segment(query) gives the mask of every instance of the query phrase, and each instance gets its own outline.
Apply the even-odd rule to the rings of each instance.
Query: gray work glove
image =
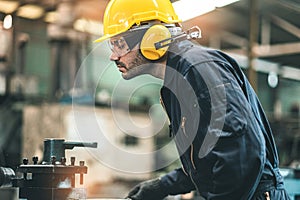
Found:
[[[134,187],[129,193],[127,197],[128,198],[134,200],[161,200],[165,198],[168,195],[166,190],[159,179],[152,179],[154,180],[149,180],[141,183]]]

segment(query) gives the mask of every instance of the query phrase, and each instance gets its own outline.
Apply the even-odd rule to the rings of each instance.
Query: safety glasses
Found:
[[[116,54],[119,57],[121,57],[125,55],[131,51],[131,50],[128,45],[124,37],[118,37],[116,38],[111,38],[109,42],[109,46],[112,52]]]
[[[121,34],[110,39],[109,42],[109,46],[113,53],[114,53],[118,56],[121,57],[127,54],[128,53],[141,41],[144,34],[148,28],[148,26],[141,28],[137,28],[133,30],[130,30],[123,34]]]

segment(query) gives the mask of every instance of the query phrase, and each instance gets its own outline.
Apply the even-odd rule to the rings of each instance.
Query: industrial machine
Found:
[[[43,159],[41,160],[34,155],[30,161],[26,158],[23,159],[23,163],[14,170],[10,168],[0,167],[0,187],[11,188],[18,188],[18,200],[82,200],[87,199],[85,188],[75,188],[75,176],[78,175],[80,184],[83,184],[84,173],[86,175],[88,169],[84,161],[77,162],[75,156],[67,159],[65,155],[65,150],[74,148],[75,147],[87,147],[96,148],[98,143],[69,142],[62,139],[44,139],[44,146]],[[282,168],[281,172],[284,177],[286,188],[292,200],[296,200],[300,199],[300,168]],[[120,199],[105,199],[101,198],[101,200],[122,200]],[[197,196],[193,199],[200,199],[202,198]]]
[[[75,188],[75,176],[77,173],[80,177],[80,184],[83,184],[83,177],[87,172],[87,168],[84,161],[79,161],[79,165],[76,165],[76,158],[72,156],[68,162],[65,153],[65,149],[72,149],[75,147],[87,147],[96,148],[98,143],[69,142],[62,139],[44,139],[44,145],[43,160],[39,162],[39,158],[35,156],[32,157],[32,161],[30,161],[26,158],[23,159],[23,163],[14,171],[13,169],[9,168],[0,167],[0,187],[19,187],[19,198],[29,200],[73,200],[86,199],[85,188]]]

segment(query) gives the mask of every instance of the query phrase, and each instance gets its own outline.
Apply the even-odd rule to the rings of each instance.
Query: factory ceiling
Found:
[[[258,1],[257,10],[253,9],[257,14],[255,15],[257,31],[257,41],[253,48],[254,53],[256,57],[269,61],[278,63],[281,66],[292,66],[300,69],[300,0],[265,0],[263,1]],[[232,52],[240,54],[247,55],[247,48],[250,35],[249,33],[250,17],[249,19],[250,8],[249,1],[240,1],[228,6],[199,17],[187,22],[188,25],[195,24],[203,27],[204,43]]]
[[[258,1],[257,6],[251,7],[255,21],[252,27],[257,27],[257,32],[250,32],[249,26],[251,5],[250,4],[251,0],[241,0],[225,7],[218,8],[213,11],[182,23],[184,28],[188,28],[192,26],[197,25],[201,28],[203,37],[200,42],[205,45],[214,47],[238,54],[247,55],[247,49],[250,35],[255,34],[256,41],[253,46],[254,57],[277,63],[280,66],[289,66],[300,69],[300,0],[270,0]],[[74,2],[74,11],[78,17],[102,22],[104,10],[109,0],[68,0]],[[40,5],[47,11],[55,10],[60,2],[66,2],[66,0],[21,0],[19,6],[30,3]]]

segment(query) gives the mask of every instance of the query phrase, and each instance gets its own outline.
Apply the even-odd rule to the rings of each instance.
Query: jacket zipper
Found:
[[[182,164],[182,169],[185,175],[188,176],[190,175],[186,172],[186,171],[183,165]]]
[[[185,129],[186,117],[183,116],[182,118],[181,127],[183,132],[186,137],[187,137],[186,130]]]
[[[190,157],[192,165],[195,171],[196,168],[193,157],[193,144],[191,144]]]

